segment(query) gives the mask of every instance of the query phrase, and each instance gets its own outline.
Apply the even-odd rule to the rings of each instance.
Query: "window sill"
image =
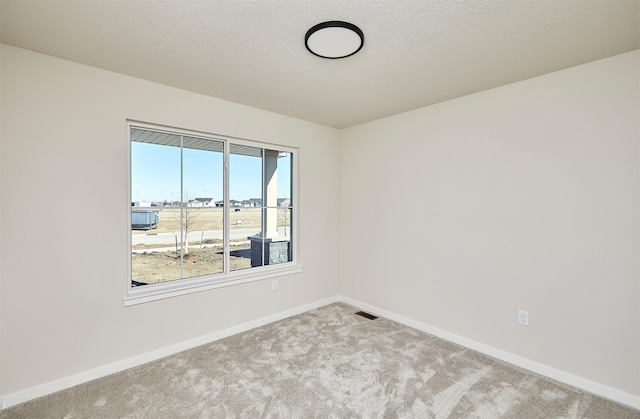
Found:
[[[179,280],[158,284],[152,284],[134,288],[130,290],[128,295],[123,298],[124,306],[131,306],[168,298],[230,286],[287,275],[298,273],[302,272],[302,265],[297,265],[287,264],[287,266],[271,266],[233,272],[226,275],[222,278],[218,275],[212,275],[188,279]]]

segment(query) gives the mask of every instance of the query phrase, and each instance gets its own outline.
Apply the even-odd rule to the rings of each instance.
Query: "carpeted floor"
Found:
[[[640,418],[638,411],[506,364],[468,349],[385,319],[370,320],[353,314],[358,310],[346,304],[336,303],[122,372],[4,410],[0,418],[261,418],[546,418]]]

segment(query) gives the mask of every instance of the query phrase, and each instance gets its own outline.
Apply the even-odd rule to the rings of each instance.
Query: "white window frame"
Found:
[[[128,269],[126,291],[123,301],[125,306],[130,306],[192,293],[268,279],[285,275],[298,273],[302,271],[299,242],[300,231],[299,214],[299,149],[294,147],[190,130],[131,120],[127,120],[126,126],[127,132],[127,180],[126,195],[127,217]],[[262,266],[233,271],[228,271],[230,217],[225,216],[223,226],[225,241],[224,249],[225,261],[225,272],[190,278],[179,279],[136,287],[132,287],[132,269],[131,202],[131,128],[137,128],[165,132],[180,135],[200,137],[224,142],[223,180],[224,184],[224,209],[230,208],[229,185],[229,167],[228,160],[231,143],[248,146],[282,151],[291,153],[292,157],[291,178],[292,198],[292,224],[291,241],[293,260],[285,263]]]

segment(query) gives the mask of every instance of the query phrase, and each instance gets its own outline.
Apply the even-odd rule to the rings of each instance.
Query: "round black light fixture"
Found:
[[[320,57],[330,59],[335,59],[344,58],[355,54],[363,47],[364,41],[364,34],[358,27],[350,23],[341,21],[328,21],[316,25],[309,29],[305,36],[305,44],[307,49],[313,54]]]

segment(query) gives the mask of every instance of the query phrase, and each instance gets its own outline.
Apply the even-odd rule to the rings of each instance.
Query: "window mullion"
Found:
[[[183,179],[184,171],[183,162],[184,140],[184,136],[181,135],[180,138],[180,279],[184,278],[183,272],[184,252],[184,211],[184,204]]]
[[[268,204],[267,200],[268,194],[266,180],[266,174],[267,170],[266,163],[266,156],[267,150],[263,147],[261,152],[262,158],[262,164],[261,187],[262,195],[261,199],[262,205],[262,212],[261,241],[261,254],[262,266],[266,265],[265,256],[265,242],[267,238],[268,220],[267,212],[268,210]]]
[[[229,176],[230,170],[229,168],[230,142],[225,140],[224,144],[223,167],[223,270],[224,274],[228,274],[230,270],[230,212],[230,205]]]

